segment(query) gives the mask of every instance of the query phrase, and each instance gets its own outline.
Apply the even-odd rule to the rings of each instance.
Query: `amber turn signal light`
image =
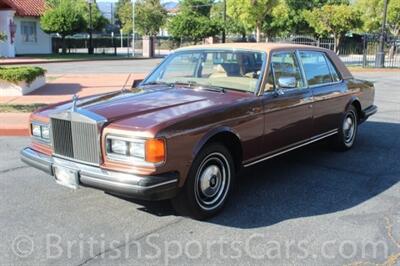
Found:
[[[165,160],[166,153],[165,148],[165,141],[162,139],[150,139],[146,141],[145,146],[145,159],[147,162],[156,163],[164,162]]]

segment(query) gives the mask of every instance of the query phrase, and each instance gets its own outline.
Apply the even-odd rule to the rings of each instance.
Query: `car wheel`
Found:
[[[357,111],[354,106],[351,105],[347,110],[344,115],[337,135],[335,141],[335,148],[340,149],[338,150],[345,151],[351,149],[356,139],[358,128],[358,122]]]
[[[175,199],[172,199],[172,204],[177,212],[181,215],[190,217],[201,220],[211,217],[218,213],[223,207],[232,189],[235,176],[235,169],[233,160],[231,155],[227,148],[220,144],[214,143],[203,148],[195,159],[189,172],[189,174],[184,186]]]

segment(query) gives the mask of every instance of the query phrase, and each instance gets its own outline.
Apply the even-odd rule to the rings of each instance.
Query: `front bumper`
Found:
[[[149,176],[142,176],[105,170],[101,168],[46,155],[30,148],[26,148],[21,151],[21,160],[27,164],[32,166],[54,176],[53,169],[54,165],[65,167],[77,171],[79,181],[79,185],[96,188],[108,192],[128,197],[147,200],[159,200],[173,198],[176,194],[178,190],[178,179],[179,177],[177,173],[169,173],[161,175]]]

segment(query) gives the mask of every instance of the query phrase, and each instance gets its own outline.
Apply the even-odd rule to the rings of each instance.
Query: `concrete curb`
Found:
[[[64,59],[58,60],[46,60],[30,61],[10,62],[6,62],[4,63],[0,61],[0,64],[4,66],[7,65],[21,65],[42,64],[48,64],[61,63],[80,62],[101,61],[114,61],[135,60],[144,60],[157,59],[164,58],[164,56],[159,56],[161,57],[146,58],[142,57],[128,58],[112,58],[106,59],[102,58],[96,59],[70,59],[62,60]]]
[[[353,68],[349,67],[350,72],[360,73],[367,72],[400,72],[400,68]]]
[[[10,128],[4,129],[0,128],[0,136],[29,136],[29,130],[28,128],[22,129],[24,128]]]

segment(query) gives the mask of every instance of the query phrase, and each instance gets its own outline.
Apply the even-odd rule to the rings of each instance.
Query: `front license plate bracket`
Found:
[[[65,167],[55,165],[54,167],[53,165],[53,171],[56,182],[61,185],[65,186],[72,189],[77,189],[79,186],[79,175],[77,170],[75,170]]]

